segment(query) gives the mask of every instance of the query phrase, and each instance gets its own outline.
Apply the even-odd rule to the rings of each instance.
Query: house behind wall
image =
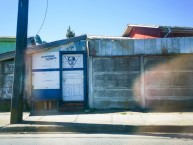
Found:
[[[128,37],[138,39],[143,39],[160,38],[166,38],[183,37],[192,37],[193,35],[193,28],[191,27],[185,27],[173,26],[169,26],[151,25],[146,25],[140,24],[142,25],[134,24],[128,24],[125,30],[122,35],[124,37]]]

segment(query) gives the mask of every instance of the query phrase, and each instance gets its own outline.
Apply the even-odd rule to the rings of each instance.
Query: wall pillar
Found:
[[[89,78],[88,76],[89,84],[89,94],[88,92],[89,97],[88,95],[89,101],[89,108],[94,108],[94,100],[93,96],[94,98],[93,93],[93,59],[91,55],[89,58],[89,68],[87,69],[89,69],[88,73],[90,74],[88,74]]]
[[[144,72],[145,74],[144,67],[144,56],[142,55],[140,55],[140,69],[141,83],[141,108],[144,109],[146,108],[146,102],[145,93],[144,86],[145,88],[144,84],[145,86],[144,75],[145,75]]]

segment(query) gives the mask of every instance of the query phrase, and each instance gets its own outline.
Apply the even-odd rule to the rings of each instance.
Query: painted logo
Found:
[[[66,60],[71,67],[72,69],[78,60],[80,58],[78,57],[72,56],[69,56],[65,57]]]

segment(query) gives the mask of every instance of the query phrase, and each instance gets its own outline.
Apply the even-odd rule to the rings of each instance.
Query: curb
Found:
[[[24,125],[18,124],[20,125],[9,125],[5,127],[0,128],[0,133],[10,133],[29,132],[61,132],[65,133],[69,132],[74,133],[126,133],[143,133],[147,132],[156,133],[193,133],[193,126],[141,126],[121,125],[114,125],[94,124],[74,124],[62,126],[56,125],[43,125],[45,126],[39,125]]]

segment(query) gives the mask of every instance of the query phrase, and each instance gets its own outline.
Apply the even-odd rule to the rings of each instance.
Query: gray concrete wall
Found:
[[[125,39],[115,38],[117,39],[109,38],[94,38],[88,39],[89,57],[89,106],[92,108],[104,109],[109,108],[133,108],[137,107],[146,108],[159,108],[163,109],[168,108],[174,108],[187,107],[185,108],[193,107],[193,59],[193,40],[192,36],[187,38],[171,38],[143,40]]]
[[[193,106],[193,62],[193,55],[173,55],[171,56],[148,56],[144,57],[145,77],[144,76],[145,88],[145,92],[146,104],[147,108],[153,108],[170,107],[175,108]]]
[[[137,106],[140,101],[140,86],[134,91],[135,80],[140,76],[140,62],[139,57],[112,57],[114,58],[108,57],[95,57],[92,59],[93,69],[92,81],[93,93],[92,91],[93,102],[94,108],[129,108],[127,107],[133,108]]]

